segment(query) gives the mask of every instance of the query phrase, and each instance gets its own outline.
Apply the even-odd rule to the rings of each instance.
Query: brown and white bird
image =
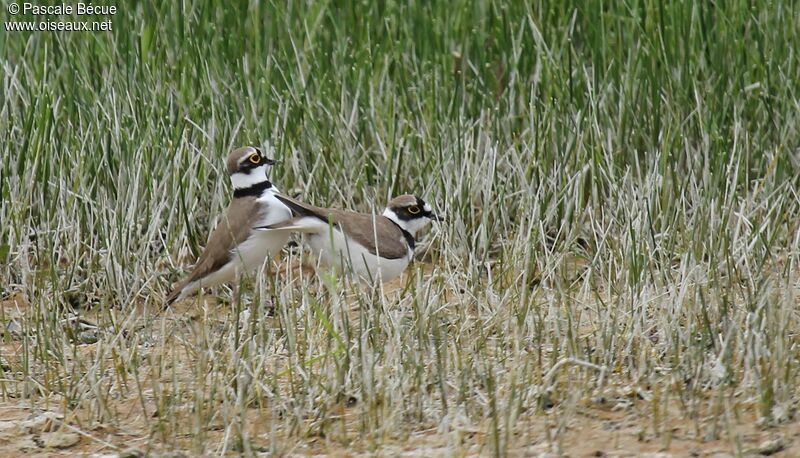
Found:
[[[337,209],[317,207],[276,193],[276,198],[288,206],[296,216],[290,220],[261,227],[267,233],[280,233],[293,232],[303,234],[307,243],[323,265],[341,269],[349,266],[361,279],[369,281],[388,281],[400,275],[406,268],[413,256],[416,233],[434,220],[444,220],[432,212],[431,206],[420,198],[412,195],[402,195],[391,200],[382,215],[369,214]]]
[[[261,266],[267,257],[275,255],[287,242],[289,234],[280,232],[267,232],[254,229],[260,226],[276,224],[290,219],[292,214],[288,207],[276,198],[277,188],[267,179],[267,168],[276,163],[255,147],[242,147],[231,152],[227,160],[227,170],[234,189],[233,198],[225,213],[212,233],[204,250],[190,275],[174,287],[166,300],[167,305],[191,295],[202,287],[210,287],[236,280],[240,273],[250,272]]]

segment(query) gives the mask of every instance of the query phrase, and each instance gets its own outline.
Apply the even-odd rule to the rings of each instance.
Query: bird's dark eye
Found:
[[[412,206],[408,208],[408,212],[413,215],[419,214],[421,210],[420,209],[418,206]]]
[[[261,161],[261,156],[258,154],[251,154],[249,157],[249,161],[253,164],[259,164]]]

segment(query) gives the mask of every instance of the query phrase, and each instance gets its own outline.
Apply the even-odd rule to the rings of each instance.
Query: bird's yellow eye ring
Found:
[[[421,210],[418,206],[412,206],[408,208],[409,213],[413,215],[419,214]]]
[[[261,156],[257,154],[251,154],[249,157],[249,161],[253,164],[259,164],[261,161]]]

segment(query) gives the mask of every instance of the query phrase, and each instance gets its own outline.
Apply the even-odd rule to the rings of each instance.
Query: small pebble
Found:
[[[118,456],[118,458],[141,458],[145,456],[144,452],[136,448],[129,448],[127,449],[122,451]]]
[[[768,440],[761,443],[757,449],[758,453],[765,456],[769,456],[784,450],[787,446],[786,441],[782,438],[778,438],[776,439]]]
[[[78,434],[70,432],[54,432],[50,433],[44,433],[41,438],[42,447],[48,448],[65,449],[74,446],[80,442],[80,437]]]
[[[59,415],[53,412],[44,412],[28,420],[23,421],[19,425],[20,429],[23,431],[34,434],[53,431],[60,423],[60,419]]]
[[[97,330],[90,330],[88,331],[83,331],[78,334],[78,341],[83,344],[94,344],[99,340]]]

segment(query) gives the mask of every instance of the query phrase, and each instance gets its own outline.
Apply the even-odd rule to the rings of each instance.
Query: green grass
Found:
[[[0,295],[18,299],[21,333],[4,333],[0,400],[58,412],[96,438],[100,427],[135,436],[142,449],[216,453],[297,452],[321,445],[385,453],[433,434],[448,454],[506,454],[543,441],[566,453],[575,445],[569,426],[602,400],[641,417],[642,436],[669,449],[671,421],[689,425],[683,435],[701,441],[719,438],[731,453],[747,452],[745,427],[792,424],[798,399],[798,280],[800,153],[800,9],[792,2],[579,2],[227,2],[211,1],[120,4],[110,33],[0,32]],[[284,191],[301,190],[308,201],[369,211],[398,193],[420,193],[449,219],[426,236],[431,262],[414,264],[397,291],[373,295],[342,279],[320,281],[287,265],[255,279],[252,306],[191,307],[192,314],[158,313],[165,293],[200,251],[231,191],[222,164],[231,148],[249,144],[274,147],[273,181]],[[74,311],[92,316],[102,325],[95,344],[82,344],[63,322]],[[277,306],[269,317],[266,297]]]

